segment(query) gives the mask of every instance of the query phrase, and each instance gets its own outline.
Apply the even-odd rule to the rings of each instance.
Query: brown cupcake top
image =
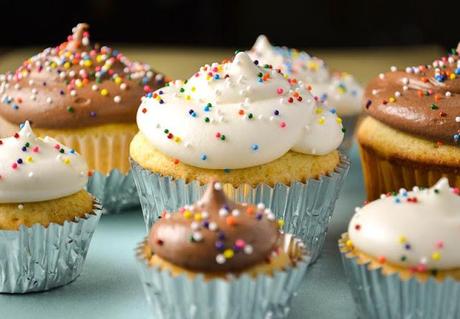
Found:
[[[364,102],[367,113],[376,119],[393,128],[443,144],[459,145],[460,141],[460,68],[459,49],[452,51],[449,55],[436,60],[432,64],[409,67],[402,71],[392,67],[391,72],[381,74],[370,82],[366,89]]]
[[[49,48],[27,60],[13,73],[8,73],[0,79],[0,116],[11,123],[19,124],[29,120],[35,128],[74,128],[91,126],[109,123],[135,123],[137,109],[142,96],[164,86],[164,76],[152,70],[148,65],[130,61],[118,51],[108,47],[90,44],[87,24],[79,24],[73,30],[73,35],[69,36],[67,41],[54,48]]]
[[[272,253],[278,249],[280,234],[278,223],[273,213],[261,204],[257,205],[239,204],[233,202],[226,197],[219,182],[212,182],[199,202],[193,205],[185,207],[174,213],[165,213],[162,219],[153,225],[147,242],[155,255],[177,266],[187,269],[200,272],[237,272],[271,259]]]

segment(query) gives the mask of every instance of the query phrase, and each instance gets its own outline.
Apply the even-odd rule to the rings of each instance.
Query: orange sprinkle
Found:
[[[227,215],[226,220],[227,225],[234,226],[237,224],[236,220],[234,216],[228,216]]]

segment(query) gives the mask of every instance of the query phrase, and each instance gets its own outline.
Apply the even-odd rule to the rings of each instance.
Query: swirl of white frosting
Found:
[[[292,85],[281,73],[270,68],[264,68],[256,65],[245,52],[236,54],[232,62],[204,66],[187,81],[176,81],[144,98],[138,110],[137,121],[139,128],[155,148],[172,157],[192,166],[213,169],[235,169],[256,166],[276,160],[292,149],[302,153],[323,155],[330,152],[339,146],[343,138],[341,120],[333,113],[324,108],[319,107],[307,90]]]
[[[18,133],[11,137],[0,139],[0,203],[22,203],[52,200],[77,193],[85,187],[88,179],[88,168],[85,160],[76,152],[62,145],[57,141],[49,137],[39,138],[35,136],[28,122],[26,122]]]
[[[299,51],[285,47],[277,47],[271,45],[266,36],[260,35],[257,39],[252,49],[248,53],[252,59],[271,65],[276,69],[280,69],[284,73],[291,77],[295,78],[310,89],[313,95],[331,108],[335,108],[340,116],[348,116],[360,113],[361,109],[361,102],[363,94],[363,89],[351,74],[343,73],[331,73],[324,61],[316,57],[313,57],[303,51]]]
[[[460,267],[460,256],[458,248],[460,241],[460,190],[449,188],[448,179],[443,177],[433,188],[421,190],[417,188],[409,192],[403,189],[397,195],[382,195],[381,199],[374,201],[359,209],[350,222],[348,231],[351,242],[359,250],[384,262],[388,262],[418,271],[423,271],[435,269],[446,270]]]

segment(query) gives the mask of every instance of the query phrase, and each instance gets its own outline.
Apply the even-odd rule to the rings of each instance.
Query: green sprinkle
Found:
[[[209,117],[207,117],[203,120],[207,123],[211,122],[210,121]]]
[[[71,106],[67,106],[67,112],[72,113],[74,113],[74,108]]]
[[[180,93],[182,93],[186,90],[184,88],[180,88],[179,92],[180,90]]]
[[[251,113],[249,113],[248,116],[249,119],[252,119],[253,118],[253,114]]]
[[[433,103],[431,106],[431,109],[434,110],[440,109],[439,108],[437,105]]]
[[[226,139],[225,135],[221,135],[220,139],[223,141]]]
[[[167,130],[166,128],[164,131],[165,134],[168,134],[169,132],[168,128]]]

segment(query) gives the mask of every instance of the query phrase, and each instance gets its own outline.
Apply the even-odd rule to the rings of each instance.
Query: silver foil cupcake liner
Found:
[[[355,115],[351,116],[342,116],[342,124],[345,129],[344,138],[344,139],[340,147],[341,148],[339,149],[348,154],[352,147],[354,142],[355,130],[360,117],[359,115]]]
[[[109,174],[104,174],[97,171],[90,177],[87,185],[87,189],[90,193],[101,201],[103,208],[103,214],[114,214],[140,207],[139,199],[131,170],[127,175],[117,169],[113,169]]]
[[[139,272],[151,313],[151,318],[160,319],[250,319],[284,318],[288,315],[290,302],[300,285],[307,269],[310,257],[306,255],[293,266],[281,271],[275,271],[273,275],[261,274],[253,278],[248,275],[235,276],[206,280],[203,275],[198,275],[192,279],[185,275],[173,276],[169,271],[161,270],[157,267],[149,266],[143,252],[144,242],[139,246],[137,256]],[[301,241],[287,234],[285,238],[285,251],[292,252],[301,249],[305,254],[305,249]]]
[[[376,319],[460,319],[460,282],[450,278],[439,281],[431,278],[423,282],[414,277],[403,281],[398,273],[387,275],[382,273],[382,268],[369,269],[369,264],[361,264],[357,262],[356,257],[348,256],[342,251],[341,256],[345,271],[356,307],[357,317],[364,319],[370,318]]]
[[[254,187],[244,184],[236,188],[224,183],[224,188],[228,196],[236,202],[263,203],[280,219],[284,220],[283,232],[297,235],[309,248],[312,262],[316,261],[324,243],[329,223],[342,185],[350,167],[350,162],[346,156],[341,155],[340,163],[334,172],[316,179],[310,179],[306,182],[293,182],[290,186],[278,183],[273,186],[261,184]],[[140,199],[146,225],[148,231],[153,223],[159,218],[164,210],[173,212],[184,206],[198,201],[206,189],[206,185],[201,185],[196,181],[188,183],[184,180],[160,175],[143,168],[131,159],[132,169]]]
[[[52,223],[47,227],[37,224],[30,227],[20,226],[19,231],[0,230],[0,293],[24,293],[44,291],[65,285],[76,279],[81,273],[92,236],[95,230],[101,215],[101,205],[96,202],[92,213],[87,214],[84,218],[77,218],[73,221],[67,221],[62,225]]]

